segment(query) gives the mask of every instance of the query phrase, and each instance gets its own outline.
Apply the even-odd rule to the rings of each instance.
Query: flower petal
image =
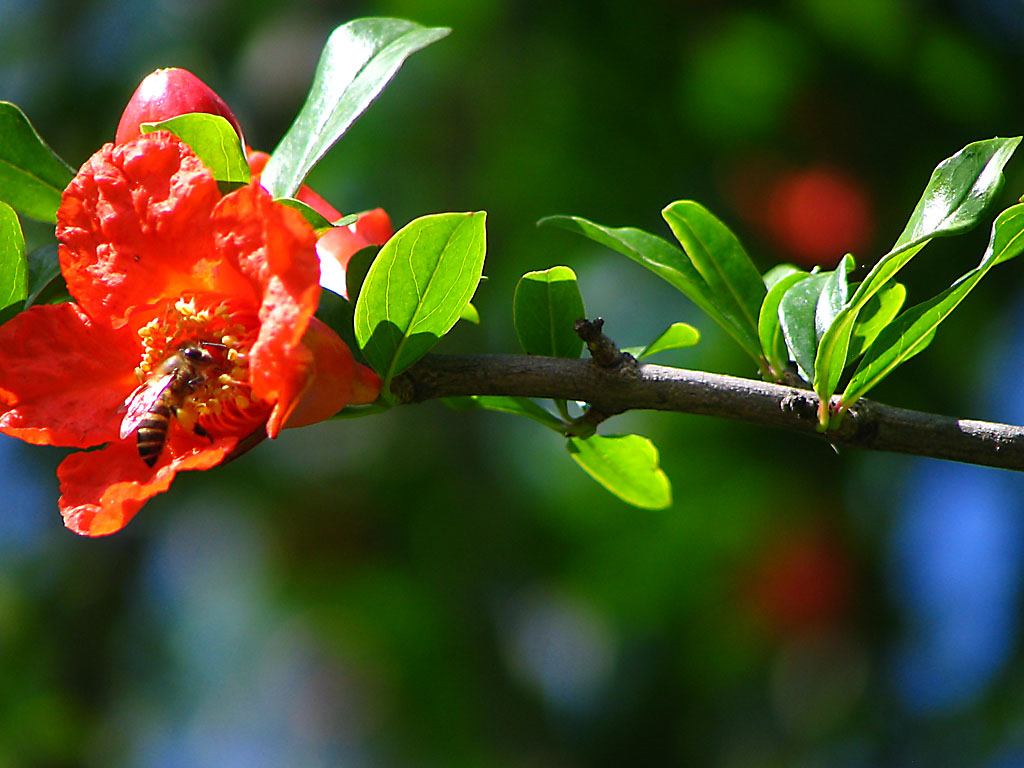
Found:
[[[16,316],[0,328],[0,431],[32,443],[88,447],[116,438],[122,414],[117,411],[138,383],[134,375],[139,353],[128,332],[120,332],[89,318],[81,308],[72,303],[34,307]]]
[[[276,438],[295,408],[300,402],[313,381],[313,370],[314,360],[312,352],[304,346],[300,346],[294,359],[301,364],[291,366],[280,380],[277,401],[266,423],[265,430],[268,437]],[[333,414],[324,416],[319,420]]]
[[[92,317],[110,316],[114,325],[120,325],[130,307],[180,295],[184,290],[230,291],[230,272],[223,271],[212,257],[213,245],[210,216],[221,195],[213,175],[181,140],[169,133],[162,131],[143,135],[117,146],[108,144],[90,158],[65,190],[58,216],[57,237],[61,241],[60,264],[70,292]]]
[[[303,339],[303,344],[312,354],[312,361],[303,388],[288,399],[283,398],[279,401],[268,425],[268,432],[273,428],[277,430],[282,422],[286,428],[305,426],[329,418],[338,412],[352,400],[356,364],[349,348],[333,330],[314,316]]]
[[[110,444],[101,450],[77,453],[67,457],[57,469],[62,491],[59,506],[66,526],[77,533],[90,536],[100,536],[116,532],[127,524],[148,499],[166,490],[179,471],[207,469],[219,464],[238,442],[236,438],[218,440],[211,443],[197,444],[195,437],[178,430],[171,438],[160,463],[154,468],[149,467],[140,459],[133,439]]]
[[[254,396],[272,403],[301,387],[310,355],[300,344],[318,304],[320,291],[318,283],[319,265],[315,250],[315,233],[299,213],[272,200],[267,192],[255,182],[222,198],[214,214],[215,241],[218,253],[224,260],[237,264],[239,271],[250,280],[261,297],[259,311],[260,333],[250,352],[250,381]]]
[[[389,215],[381,208],[376,208],[359,214],[358,220],[349,227],[370,245],[383,245],[395,234]]]
[[[367,404],[376,401],[380,395],[382,382],[377,373],[362,364],[356,363],[355,366],[352,397],[349,404],[354,405]]]

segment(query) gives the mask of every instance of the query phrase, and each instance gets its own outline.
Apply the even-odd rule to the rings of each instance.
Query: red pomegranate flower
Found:
[[[184,143],[167,132],[156,132],[104,147],[88,160],[64,193],[57,221],[61,269],[75,303],[32,307],[0,328],[0,432],[34,443],[101,449],[72,454],[58,468],[62,494],[59,504],[67,526],[78,533],[101,536],[121,529],[150,497],[165,490],[179,470],[211,468],[225,459],[242,439],[262,429],[272,438],[285,426],[297,426],[328,417],[348,403],[372,402],[379,392],[379,378],[357,362],[336,334],[313,317],[320,296],[316,236],[298,213],[276,202],[255,182],[222,197],[213,176]],[[170,387],[166,377],[174,377],[173,393],[150,399],[149,423],[140,427],[129,421],[128,438],[120,438],[127,406],[137,411],[140,387]],[[162,441],[160,421],[168,426]]]

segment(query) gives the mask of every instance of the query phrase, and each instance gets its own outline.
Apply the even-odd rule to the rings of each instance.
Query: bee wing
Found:
[[[124,406],[127,411],[120,424],[120,438],[125,439],[138,429],[139,425],[156,404],[173,379],[173,373],[169,373],[145,382],[133,391],[125,401]]]

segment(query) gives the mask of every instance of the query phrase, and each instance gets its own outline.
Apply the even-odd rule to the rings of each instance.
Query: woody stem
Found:
[[[416,403],[436,398],[475,395],[493,395],[564,399],[586,402],[606,417],[634,409],[647,409],[713,416],[784,429],[831,443],[870,450],[887,451],[1022,471],[1024,467],[1024,427],[955,418],[861,400],[838,428],[821,435],[816,429],[817,397],[810,391],[762,381],[636,362],[626,354],[622,356],[624,364],[605,368],[593,361],[518,355],[427,355],[395,380],[393,388],[401,403]]]

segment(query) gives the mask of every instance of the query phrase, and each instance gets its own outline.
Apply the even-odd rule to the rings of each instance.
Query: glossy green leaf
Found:
[[[875,266],[853,295],[847,305],[835,318],[820,340],[817,352],[814,387],[822,402],[830,401],[838,385],[841,374],[849,358],[853,330],[860,313],[873,296],[892,280],[897,272],[930,241],[925,240],[892,252]]]
[[[693,265],[701,275],[711,291],[712,300],[722,313],[733,318],[752,342],[757,343],[757,321],[766,290],[763,280],[739,241],[729,228],[699,203],[692,201],[677,201],[663,209],[662,215],[683,247]]]
[[[892,250],[929,238],[958,233],[974,227],[1003,184],[1002,170],[1021,141],[1020,136],[1009,138],[996,138],[972,143],[936,167],[905,229]]]
[[[659,353],[672,350],[692,347],[700,342],[700,332],[694,327],[686,323],[678,322],[672,324],[653,341],[634,355],[637,360],[643,359]]]
[[[407,20],[387,18],[365,18],[354,20],[335,29],[322,52],[309,95],[295,121],[274,151],[261,176],[261,183],[275,197],[293,197],[310,170],[379,94],[395,74],[409,55],[446,36],[450,30],[446,28],[426,28]]]
[[[790,358],[780,320],[779,309],[784,295],[797,283],[809,276],[807,272],[793,267],[781,270],[777,267],[777,272],[766,273],[765,280],[768,291],[759,313],[758,331],[762,352],[769,362],[775,378],[780,378],[787,368],[787,362]],[[784,268],[789,265],[779,265]]]
[[[820,347],[821,340],[844,309],[849,299],[848,273],[856,266],[852,255],[847,254],[835,269],[822,274],[826,275],[815,309],[815,332],[817,343]],[[848,355],[827,358],[831,363],[840,367],[835,371],[827,371],[826,375],[834,377],[837,382],[847,361]],[[823,366],[817,361],[818,349],[815,349],[815,367],[806,371],[819,380],[822,375]]]
[[[847,254],[835,269],[825,273],[828,277],[824,284],[815,309],[815,326],[816,336],[820,339],[844,307],[849,297],[848,273],[853,270],[855,263],[852,255]]]
[[[19,219],[13,208],[0,201],[0,310],[23,303],[28,294],[27,264],[25,254],[25,243]]]
[[[681,250],[664,239],[632,227],[610,228],[576,216],[553,216],[538,221],[539,226],[554,226],[577,233],[624,255],[640,264],[678,289],[714,320],[731,336],[760,364],[761,358],[759,346],[746,330],[735,320],[725,315],[715,304],[709,287]]]
[[[668,478],[660,468],[658,450],[650,440],[638,435],[595,436],[586,439],[571,437],[566,444],[569,453],[582,469],[610,492],[629,504],[646,509],[665,509],[672,504],[671,487]]]
[[[513,298],[513,315],[515,329],[520,345],[527,354],[557,357],[578,358],[582,352],[583,342],[574,329],[574,323],[585,316],[584,304],[573,269],[563,266],[556,266],[547,270],[528,272],[518,281]]]
[[[855,360],[870,346],[878,335],[897,315],[902,307],[906,297],[906,287],[901,283],[893,281],[888,283],[869,300],[859,314],[853,329],[848,354],[848,360]]]
[[[946,319],[988,271],[994,266],[1017,256],[1024,250],[1024,205],[1016,205],[1002,212],[994,224],[988,246],[978,266],[964,275],[945,291],[932,299],[909,309],[883,330],[866,352],[841,399],[844,407],[851,406],[897,367],[927,347],[933,339],[938,325]]]
[[[144,134],[164,129],[177,136],[188,145],[219,182],[245,184],[249,182],[251,175],[240,138],[231,124],[222,116],[204,113],[187,113],[156,123],[142,123],[140,129]]]
[[[486,247],[485,212],[436,214],[417,219],[405,226],[384,245],[370,269],[360,291],[354,318],[356,340],[370,364],[385,380],[385,391],[390,380],[428,351],[458,320],[480,281]]]
[[[892,249],[879,260],[823,336],[817,354],[814,387],[822,402],[829,401],[834,393],[848,358],[853,327],[860,312],[871,298],[895,277],[898,272],[934,237],[955,235],[975,225],[1002,185],[1002,169],[1020,142],[1020,136],[1008,139],[994,139],[972,143],[936,167],[905,229]]]
[[[74,176],[74,170],[57,156],[37,133],[23,112],[16,106],[7,102],[0,102],[0,200],[27,216],[41,221],[55,222],[63,191]]]
[[[479,407],[487,410],[523,416],[531,419],[559,433],[564,433],[565,423],[531,399],[522,397],[500,396],[470,396],[470,400]]]
[[[829,279],[830,273],[818,273],[807,276],[787,289],[780,302],[778,314],[789,355],[796,362],[801,376],[809,381],[813,372],[818,343],[816,328],[816,311],[820,295]]]

